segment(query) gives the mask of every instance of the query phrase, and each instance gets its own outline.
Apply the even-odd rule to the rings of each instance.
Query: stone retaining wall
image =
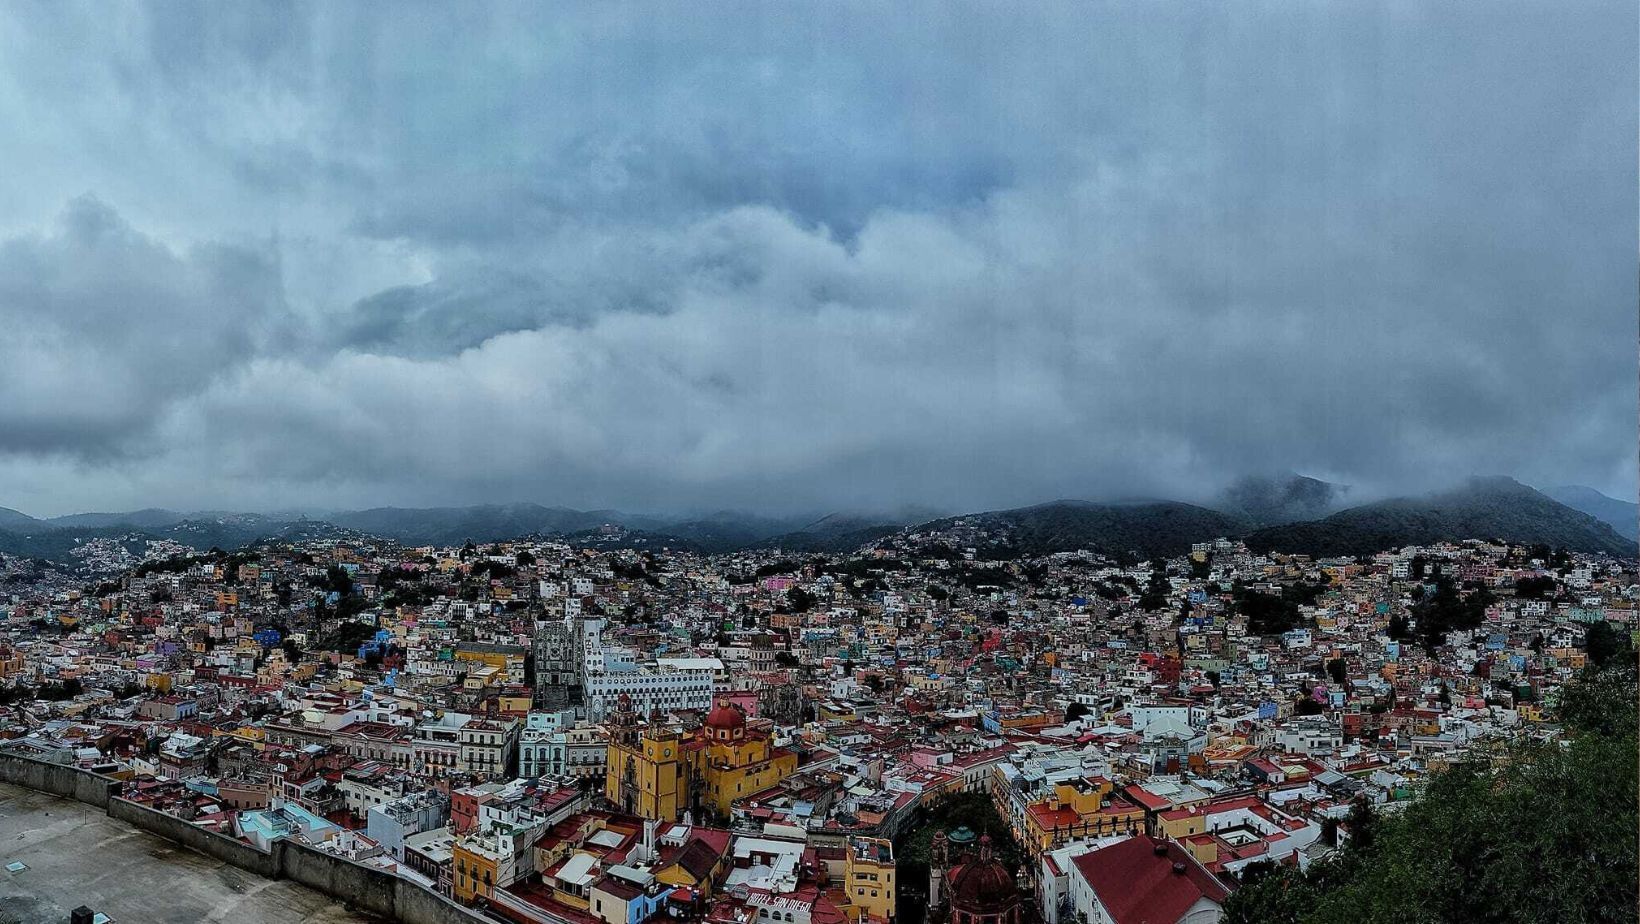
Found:
[[[181,819],[113,795],[120,784],[117,780],[70,766],[0,752],[0,781],[67,798],[104,809],[111,817],[225,863],[271,879],[290,879],[364,912],[407,924],[490,924],[491,920],[405,879],[378,869],[283,840],[275,842],[271,851],[266,853],[243,841],[213,832]]]

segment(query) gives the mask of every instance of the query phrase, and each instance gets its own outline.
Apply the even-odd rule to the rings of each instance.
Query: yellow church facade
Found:
[[[797,754],[774,747],[766,730],[749,729],[743,711],[721,699],[708,714],[704,726],[686,735],[656,722],[640,728],[627,702],[612,715],[604,795],[612,804],[629,813],[665,821],[676,821],[686,812],[710,812],[727,819],[734,801],[778,784],[797,770]]]

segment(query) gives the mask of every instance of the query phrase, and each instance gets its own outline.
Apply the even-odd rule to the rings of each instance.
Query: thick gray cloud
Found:
[[[0,245],[0,375],[0,452],[20,453],[62,451],[91,456],[122,455],[141,444],[167,406],[199,395],[215,375],[234,370],[245,356],[252,356],[284,319],[276,261],[267,250],[207,242],[179,254],[135,230],[100,201],[82,197],[71,202],[55,228],[46,235],[14,237]]]
[[[0,503],[43,513],[113,506],[312,506],[520,499],[652,509],[731,505],[771,510],[913,503],[960,507],[1134,493],[1205,494],[1241,472],[1288,468],[1386,491],[1487,471],[1634,494],[1636,398],[1634,5],[1070,5],[1008,10],[994,5],[641,7],[18,3],[0,9],[0,124],[22,127],[0,138]]]

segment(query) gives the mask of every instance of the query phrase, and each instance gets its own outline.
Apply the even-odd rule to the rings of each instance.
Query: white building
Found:
[[[526,778],[553,777],[585,777],[602,778],[606,769],[608,740],[607,734],[601,727],[574,723],[572,710],[560,712],[533,712],[526,718],[526,726],[519,741],[519,776]]]
[[[588,672],[584,685],[587,713],[592,722],[601,722],[614,708],[621,695],[630,696],[635,710],[641,714],[653,711],[706,710],[712,706],[714,687],[713,675],[707,671],[665,669],[661,667],[637,667],[627,670],[608,670],[610,663],[606,660],[604,672]]]

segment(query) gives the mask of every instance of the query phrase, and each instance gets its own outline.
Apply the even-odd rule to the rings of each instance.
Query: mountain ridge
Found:
[[[1630,540],[1640,539],[1640,505],[1611,497],[1590,487],[1578,485],[1564,485],[1542,491],[1549,497],[1572,508],[1588,514],[1611,525],[1618,534]]]
[[[1478,476],[1456,488],[1418,497],[1397,497],[1345,509],[1317,520],[1258,529],[1244,537],[1250,548],[1259,551],[1301,552],[1318,556],[1367,555],[1388,548],[1462,539],[1498,539],[1525,544],[1536,544],[1635,558],[1635,544],[1616,533],[1610,525],[1561,503],[1507,476]]]
[[[1136,500],[1109,502],[1064,499],[1030,506],[949,517],[911,528],[918,532],[938,532],[967,527],[996,533],[995,548],[1015,554],[1032,555],[1087,549],[1113,555],[1139,553],[1145,557],[1172,556],[1187,553],[1193,543],[1245,533],[1249,525],[1243,518],[1206,507],[1177,501]]]
[[[1214,509],[1240,514],[1259,527],[1272,526],[1321,518],[1341,509],[1349,487],[1294,473],[1288,472],[1274,475],[1250,475],[1237,480],[1223,490],[1213,505]]]
[[[670,547],[713,553],[766,549],[796,552],[848,552],[900,535],[958,532],[978,536],[992,555],[1026,556],[1087,549],[1115,555],[1172,556],[1187,553],[1192,544],[1221,538],[1244,539],[1253,549],[1327,556],[1368,554],[1389,548],[1447,540],[1499,538],[1633,558],[1636,546],[1603,519],[1504,476],[1478,477],[1447,491],[1336,508],[1344,488],[1304,476],[1290,474],[1237,481],[1210,506],[1156,497],[1101,501],[1068,498],[1028,506],[922,519],[929,511],[906,508],[894,513],[835,512],[819,516],[770,517],[730,510],[671,517],[523,503],[418,508],[380,507],[307,516],[205,512],[186,514],[154,508],[128,513],[97,513],[42,519],[0,507],[0,553],[72,563],[70,553],[83,542],[98,538],[138,543],[145,539],[169,539],[196,548],[238,548],[263,539],[331,534],[373,536],[410,546],[459,544],[539,536],[605,546]],[[1570,496],[1590,506],[1605,500],[1609,516],[1620,517],[1633,507],[1585,488]],[[1313,519],[1286,519],[1298,512],[1330,511]]]

